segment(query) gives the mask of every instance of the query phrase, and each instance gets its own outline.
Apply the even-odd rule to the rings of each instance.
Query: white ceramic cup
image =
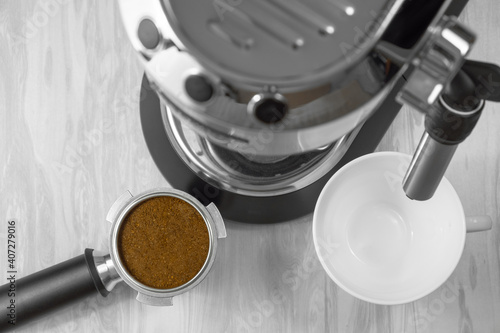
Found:
[[[402,188],[402,181],[412,156],[395,152],[380,152],[363,156],[347,164],[332,177],[321,192],[315,208],[313,220],[313,235],[315,248],[322,266],[337,285],[359,299],[378,304],[400,304],[414,301],[432,292],[445,282],[452,273],[459,261],[464,247],[466,232],[491,229],[491,218],[484,216],[466,218],[459,197],[448,180],[444,177],[432,199],[425,201],[415,201],[407,198]]]

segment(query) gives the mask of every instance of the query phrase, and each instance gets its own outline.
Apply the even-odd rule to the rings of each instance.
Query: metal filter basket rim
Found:
[[[208,273],[215,259],[217,244],[217,230],[212,216],[206,208],[195,198],[188,194],[178,190],[167,188],[158,188],[144,192],[132,197],[124,204],[115,217],[111,231],[110,243],[110,249],[111,257],[117,272],[126,283],[135,290],[144,295],[160,298],[166,298],[181,294],[186,292],[194,287],[202,281]],[[209,234],[209,250],[203,266],[193,278],[187,282],[177,287],[168,289],[162,289],[150,287],[136,280],[130,272],[128,272],[121,260],[118,248],[118,237],[121,226],[128,214],[136,207],[145,201],[152,198],[162,196],[175,197],[188,203],[197,210],[204,220]]]

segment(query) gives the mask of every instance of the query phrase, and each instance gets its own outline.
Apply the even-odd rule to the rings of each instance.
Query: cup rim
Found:
[[[445,283],[453,273],[459,262],[463,253],[467,231],[465,213],[460,199],[451,183],[443,175],[442,184],[449,187],[457,205],[460,210],[460,217],[461,221],[457,221],[460,225],[462,231],[459,236],[460,250],[456,257],[453,261],[452,269],[445,274],[446,279],[427,289],[410,297],[403,298],[398,300],[388,300],[380,299],[364,295],[349,288],[336,277],[329,269],[324,259],[320,254],[320,249],[317,231],[319,206],[325,201],[326,189],[339,178],[348,170],[361,163],[374,158],[391,156],[398,157],[411,158],[411,155],[399,152],[389,151],[382,151],[364,155],[353,160],[345,165],[330,178],[323,188],[316,203],[313,216],[312,231],[314,245],[317,256],[323,268],[331,279],[342,289],[351,295],[357,298],[374,304],[387,305],[394,305],[410,303],[431,294]]]

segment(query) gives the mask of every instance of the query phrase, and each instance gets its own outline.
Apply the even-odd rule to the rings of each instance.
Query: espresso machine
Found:
[[[432,197],[457,147],[471,132],[481,113],[485,100],[500,101],[500,69],[495,65],[465,60],[475,40],[474,34],[456,19],[468,1],[456,0],[376,0],[368,2],[359,0],[119,0],[121,13],[128,36],[145,69],[141,94],[140,113],[145,140],[155,163],[171,185],[194,196],[204,204],[214,202],[226,219],[255,223],[269,223],[290,220],[312,212],[319,193],[332,174],[351,160],[374,150],[404,102],[426,115],[426,129],[402,185],[408,197],[417,200],[426,200]]]
[[[137,300],[150,305],[172,305],[172,297],[193,288],[208,272],[214,260],[217,240],[226,236],[222,217],[240,222],[263,223],[287,221],[312,212],[320,192],[330,177],[346,163],[374,150],[404,103],[425,114],[425,131],[401,185],[410,200],[427,200],[432,197],[458,145],[471,133],[487,101],[500,101],[500,66],[466,59],[475,39],[474,34],[456,19],[466,4],[467,0],[209,0],[118,0],[125,28],[145,70],[141,92],[140,117],[146,144],[157,166],[174,189],[158,189],[134,196],[125,192],[110,209],[106,220],[113,222],[109,255],[86,249],[83,255],[23,278],[0,287],[1,302],[9,305],[9,293],[16,291],[16,326],[98,291],[104,297],[122,280],[138,292]],[[207,224],[212,249],[204,267],[193,280],[178,288],[159,290],[138,284],[119,261],[117,234],[127,214],[142,201],[157,195],[175,196],[197,208]],[[12,318],[12,305],[0,313],[5,318]],[[15,328],[4,320],[0,330]]]

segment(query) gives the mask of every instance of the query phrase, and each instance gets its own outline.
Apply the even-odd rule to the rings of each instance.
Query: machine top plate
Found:
[[[289,84],[295,82],[309,85],[320,84],[337,72],[344,70],[366,54],[378,39],[403,1],[398,0],[210,0],[161,0],[170,25],[185,48],[205,67],[229,81],[265,85]]]

